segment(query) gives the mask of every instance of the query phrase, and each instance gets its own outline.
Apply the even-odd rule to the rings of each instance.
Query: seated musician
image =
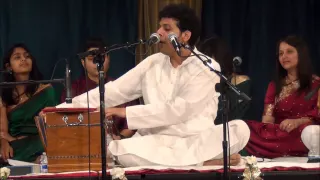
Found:
[[[183,4],[172,4],[165,7],[159,14],[159,28],[157,32],[160,37],[160,52],[149,56],[135,67],[116,80],[105,83],[106,97],[105,95],[106,116],[118,116],[127,119],[128,129],[137,129],[141,136],[127,139],[111,141],[108,148],[124,167],[160,165],[168,166],[209,165],[222,165],[222,136],[222,125],[215,126],[214,122],[217,112],[219,94],[215,90],[215,86],[220,80],[219,76],[209,70],[197,57],[192,55],[191,50],[180,48],[180,57],[168,38],[168,33],[175,33],[179,42],[191,46],[197,54],[203,54],[195,48],[195,44],[200,35],[200,21],[193,10]],[[249,138],[249,129],[245,122],[238,119],[229,123],[231,164],[235,166],[240,160],[239,151],[245,146]],[[72,104],[64,103],[56,107],[88,107],[86,93],[73,98]],[[99,89],[95,88],[89,92],[89,104],[93,107],[99,107]],[[145,104],[132,106],[124,108],[112,108],[115,106],[138,98],[142,96]],[[211,58],[214,69],[220,70],[219,64]]]
[[[48,84],[47,85],[41,84],[30,84],[28,85],[18,85],[11,87],[2,89],[1,100],[2,98],[1,107],[1,156],[5,161],[9,158],[29,162],[37,162],[39,154],[40,156],[44,150],[43,146],[38,133],[34,118],[42,109],[48,106],[55,106],[57,103],[54,90],[52,86]],[[6,54],[3,61],[5,69],[12,71],[12,74],[4,74],[4,82],[15,82],[31,80],[41,80],[42,76],[37,67],[35,58],[31,54],[27,47],[22,44],[15,44]]]
[[[97,66],[94,62],[94,56],[90,55],[81,60],[82,65],[84,68],[84,75],[72,83],[72,95],[73,97],[77,96],[97,87],[99,82],[98,75]],[[114,119],[115,125],[120,132],[119,133],[121,134],[119,134],[121,138],[126,138],[130,137],[134,135],[135,131],[129,130],[126,123],[127,123],[126,119],[114,116],[113,119]],[[101,39],[97,38],[91,38],[85,43],[85,47],[83,48],[83,52],[88,51],[90,51],[105,47],[105,45]],[[105,81],[106,83],[113,80],[112,78],[108,76],[108,72],[110,61],[110,56],[106,54],[103,66],[103,68],[105,75]],[[116,106],[119,108],[125,108],[126,106],[130,106],[139,104],[139,99],[123,104]],[[65,102],[65,92],[63,92],[61,96],[61,102]],[[116,132],[113,133],[117,134]],[[114,131],[116,131],[115,128]],[[88,85],[88,90],[87,88]]]
[[[300,38],[295,36],[289,36],[279,41],[278,48],[278,60],[276,61],[277,75],[275,80],[269,84],[265,98],[265,104],[264,113],[262,119],[262,123],[255,121],[247,121],[251,132],[251,137],[245,149],[248,153],[260,157],[269,158],[273,158],[285,156],[306,156],[309,151],[309,155],[319,155],[320,138],[319,115],[317,104],[319,97],[317,93],[312,96],[310,100],[305,100],[305,96],[313,89],[317,87],[320,83],[320,79],[312,74],[312,68],[307,46],[305,42]]]
[[[243,92],[250,97],[250,87],[251,81],[249,77],[241,73],[240,67],[233,67],[233,57],[232,53],[225,40],[217,36],[212,36],[201,43],[199,50],[205,54],[211,57],[219,63],[221,67],[222,72],[231,82],[234,85],[242,92]],[[245,119],[246,114],[250,107],[250,102],[241,100],[239,96],[232,90],[228,89],[226,93],[230,105],[229,109],[228,120],[241,119]],[[218,114],[215,120],[215,124],[222,124],[222,119],[221,112],[223,111],[218,111]],[[221,95],[219,98],[219,107],[221,107]]]

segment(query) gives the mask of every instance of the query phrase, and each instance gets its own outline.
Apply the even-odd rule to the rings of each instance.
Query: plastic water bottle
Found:
[[[43,153],[40,158],[40,173],[48,173],[48,161],[47,157],[46,152],[43,152]]]
[[[110,168],[114,167],[114,157],[110,151],[109,151],[108,147],[110,143],[113,139],[111,135],[108,133],[106,135],[106,152],[107,162],[107,166]]]
[[[109,145],[112,140],[113,142],[113,140],[112,136],[108,133],[106,136],[106,145],[108,146]]]
[[[105,130],[106,136],[106,140],[105,138],[106,142],[107,147],[109,144],[113,139],[111,135],[113,130],[113,120],[111,119],[107,119],[106,117],[105,121],[106,125],[105,128],[106,132]]]
[[[113,140],[110,134],[108,133],[106,136],[106,156],[110,158],[112,158],[112,155],[108,148],[109,145],[112,140]]]

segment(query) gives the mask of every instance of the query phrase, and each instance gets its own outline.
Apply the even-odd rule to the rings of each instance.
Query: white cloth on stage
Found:
[[[125,161],[123,157],[131,155],[147,161],[153,164],[172,166],[184,166],[198,164],[217,157],[222,154],[222,126],[215,126],[214,123],[217,113],[219,93],[215,92],[215,84],[220,82],[220,77],[211,71],[199,60],[194,56],[189,57],[179,66],[175,68],[170,64],[170,57],[161,53],[157,53],[148,57],[124,75],[114,81],[110,82],[105,85],[105,107],[112,107],[138,98],[142,96],[146,105],[131,106],[126,108],[126,116],[129,129],[137,129],[141,137],[137,137],[121,140],[112,141],[109,145],[109,149],[113,155],[119,156],[122,162]],[[250,134],[249,129],[244,122],[238,121],[241,123],[234,123],[235,129],[230,122],[230,146],[234,153],[240,151],[247,142]],[[61,104],[56,107],[87,107],[87,97],[85,93],[74,98],[72,104]],[[99,107],[99,88],[89,91],[89,103],[90,107]],[[210,57],[211,61],[211,66],[220,72],[220,65]],[[201,54],[201,53],[195,49],[196,54]]]

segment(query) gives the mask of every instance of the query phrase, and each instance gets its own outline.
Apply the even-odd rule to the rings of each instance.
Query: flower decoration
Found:
[[[261,172],[257,165],[257,160],[255,156],[249,156],[245,158],[246,163],[246,167],[245,167],[243,175],[244,179],[245,180],[262,180],[262,178],[260,176]]]
[[[10,169],[6,167],[4,167],[0,169],[0,175],[1,173],[0,177],[1,175],[1,180],[5,180],[9,177],[10,173]]]
[[[110,173],[112,177],[112,180],[127,180],[126,175],[125,177],[125,172],[122,168],[116,167],[118,168],[113,168]]]

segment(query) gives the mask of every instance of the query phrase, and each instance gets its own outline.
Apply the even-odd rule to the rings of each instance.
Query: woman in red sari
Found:
[[[319,138],[320,130],[319,125],[312,124],[319,124],[319,113],[317,105],[318,95],[316,92],[309,100],[305,100],[305,96],[313,89],[317,87],[320,83],[319,77],[313,75],[311,69],[311,63],[306,43],[301,39],[295,36],[289,36],[279,42],[278,47],[279,60],[277,62],[277,75],[275,80],[269,84],[264,103],[265,105],[262,119],[262,123],[255,121],[249,121],[247,122],[251,132],[250,139],[245,149],[250,154],[258,157],[271,158],[286,156],[306,156],[309,152],[308,148],[312,149],[313,154],[319,154]],[[300,137],[303,131],[303,138]]]

